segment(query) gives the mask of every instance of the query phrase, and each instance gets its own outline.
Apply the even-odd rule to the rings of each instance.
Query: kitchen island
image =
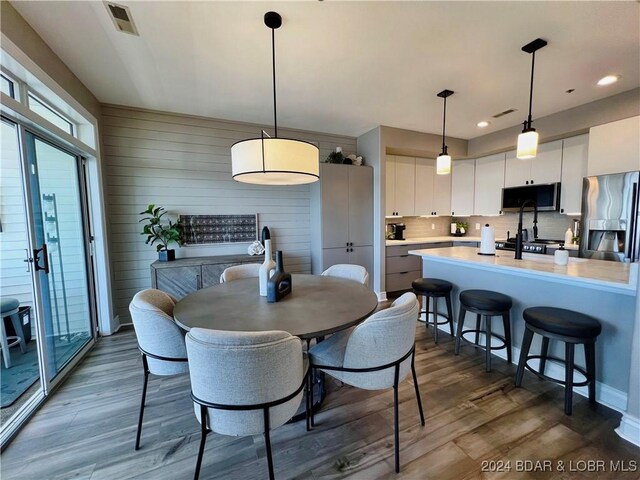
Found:
[[[567,266],[554,265],[552,256],[523,254],[523,260],[515,260],[513,252],[500,251],[494,256],[478,255],[478,249],[466,247],[412,250],[408,254],[422,257],[422,273],[424,277],[442,278],[455,284],[452,298],[454,305],[454,316],[458,310],[458,293],[467,289],[486,289],[503,293],[513,298],[513,307],[511,312],[514,362],[517,361],[524,331],[523,309],[534,306],[550,306],[569,309],[594,316],[602,322],[603,330],[596,344],[597,368],[597,398],[599,402],[621,411],[625,411],[629,380],[629,374],[637,285],[636,265],[578,258],[570,258]],[[548,364],[548,373],[555,377],[562,377],[564,369],[556,364]],[[550,354],[561,357],[565,355],[561,344],[550,343]],[[583,349],[576,350],[576,363],[584,365]],[[540,338],[536,335],[531,351],[536,353],[540,347]],[[574,389],[579,393],[586,395],[586,386]],[[471,325],[476,316],[468,315],[466,321]],[[506,359],[504,349],[494,353]]]

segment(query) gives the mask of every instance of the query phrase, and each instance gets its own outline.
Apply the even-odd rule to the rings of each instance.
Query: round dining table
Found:
[[[259,286],[257,278],[240,279],[199,290],[186,296],[177,303],[174,309],[174,319],[185,331],[197,327],[219,330],[238,331],[258,331],[281,330],[303,339],[318,338],[350,327],[359,323],[371,314],[377,308],[377,295],[367,287],[357,282],[335,277],[301,274],[293,274],[292,279],[292,292],[276,303],[268,303],[267,298],[259,295]]]

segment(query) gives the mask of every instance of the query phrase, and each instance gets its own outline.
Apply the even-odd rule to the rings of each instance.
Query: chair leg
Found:
[[[476,316],[476,324],[475,331],[476,329],[475,340],[475,345],[479,345],[479,339],[481,323],[481,316],[482,315],[478,314]]]
[[[533,331],[529,330],[525,325],[525,330],[517,370],[515,382],[515,387],[520,387],[522,384],[523,377],[526,363],[533,336]]]
[[[435,344],[438,344],[438,302],[438,298],[434,296],[433,301],[433,320],[434,336],[434,340]]]
[[[510,365],[512,362],[512,346],[511,331],[510,318],[510,314],[508,311],[502,315],[503,320],[503,324],[505,336],[505,345],[507,353],[507,360]]]
[[[11,361],[10,354],[6,332],[4,324],[4,317],[0,321],[0,347],[2,350],[3,361],[6,369],[11,368]]]
[[[539,373],[543,375],[544,375],[546,367],[546,363],[548,354],[549,342],[549,338],[544,336],[543,336],[542,340],[541,351],[541,357],[539,367]]]
[[[400,469],[399,454],[399,420],[398,403],[399,405],[398,396],[399,368],[399,364],[396,364],[395,368],[394,389],[394,439],[395,461],[395,472],[399,473]]]
[[[454,337],[453,315],[453,313],[450,293],[445,296],[445,297],[447,312],[448,317],[451,336]]]
[[[204,451],[207,433],[207,413],[208,415],[207,408],[201,404],[200,414],[201,430],[201,437],[199,449],[194,477],[194,480],[198,480]]]
[[[596,373],[595,350],[595,343],[584,343],[585,352],[586,366],[587,376],[589,381],[588,388],[589,400],[592,404],[596,402]]]
[[[462,304],[460,304],[460,308],[459,313],[457,325],[457,331],[455,341],[454,355],[458,355],[459,353],[461,340],[466,310]]]
[[[310,403],[310,424],[312,429],[315,426],[313,398],[314,392],[314,381],[316,373],[315,369],[311,368],[309,373],[309,377]]]
[[[485,315],[485,320],[486,326],[485,324],[486,332],[485,347],[486,353],[485,351],[486,357],[486,371],[491,373],[491,355],[492,323],[492,317]]]
[[[415,350],[412,355],[411,367],[416,395],[417,402],[421,421],[421,425],[424,426],[425,422],[422,405],[418,382],[416,373],[415,368]]]
[[[428,296],[424,296],[425,300],[425,329],[429,330],[428,329],[429,325],[429,311],[430,297]]]
[[[304,392],[305,400],[305,414],[306,430],[307,432],[311,430],[310,425],[310,410],[312,407],[311,390],[309,387],[309,377],[310,371],[308,371],[304,381],[305,381],[305,394]]]
[[[142,358],[144,371],[144,380],[142,393],[140,407],[136,439],[135,450],[139,450],[140,446],[140,442],[142,426],[145,404],[147,387],[148,383],[149,372],[147,359],[145,354],[142,354]]]
[[[264,434],[265,440],[266,454],[268,463],[269,479],[274,480],[274,471],[272,454],[270,436],[270,432],[269,411],[268,407],[264,409],[264,425],[265,429]]]
[[[575,344],[567,342],[565,345],[565,363],[566,361],[565,370],[565,415],[572,415],[573,382],[574,354],[574,350]]]
[[[18,313],[11,315],[11,320],[14,330],[15,334],[19,340],[19,346],[22,354],[26,353],[26,344],[22,327]]]

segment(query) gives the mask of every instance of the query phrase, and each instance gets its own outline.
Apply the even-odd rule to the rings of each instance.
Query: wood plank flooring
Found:
[[[443,333],[438,346],[433,343],[432,332],[419,323],[417,327],[416,365],[427,425],[421,428],[413,386],[408,378],[400,387],[400,431],[401,474],[393,474],[393,391],[368,392],[329,381],[329,392],[312,433],[305,432],[304,421],[275,429],[272,439],[277,479],[367,479],[586,478],[638,479],[640,472],[613,472],[608,461],[640,464],[640,450],[617,436],[613,430],[619,423],[619,414],[601,406],[591,407],[583,397],[575,396],[573,417],[563,415],[563,389],[526,373],[524,388],[513,388],[514,367],[495,357],[493,373],[484,373],[484,352],[467,345],[458,357],[454,356],[452,338]],[[188,375],[175,378],[150,377],[141,450],[134,451],[136,425],[143,375],[134,333],[130,330],[103,339],[2,454],[1,467],[2,480],[113,479],[192,479],[200,435],[190,399]],[[263,479],[268,476],[262,436],[230,438],[212,433],[207,440],[201,479]],[[553,460],[553,472],[515,472],[516,461]],[[605,460],[606,470],[597,472],[569,472],[570,461],[577,469],[586,460]],[[482,472],[483,462],[511,462],[511,472]],[[565,472],[556,471],[556,461],[564,461]]]

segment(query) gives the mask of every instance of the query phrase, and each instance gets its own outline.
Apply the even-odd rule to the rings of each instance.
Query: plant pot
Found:
[[[163,262],[174,261],[175,259],[175,250],[173,249],[168,249],[166,250],[162,250],[158,252],[159,261]]]

